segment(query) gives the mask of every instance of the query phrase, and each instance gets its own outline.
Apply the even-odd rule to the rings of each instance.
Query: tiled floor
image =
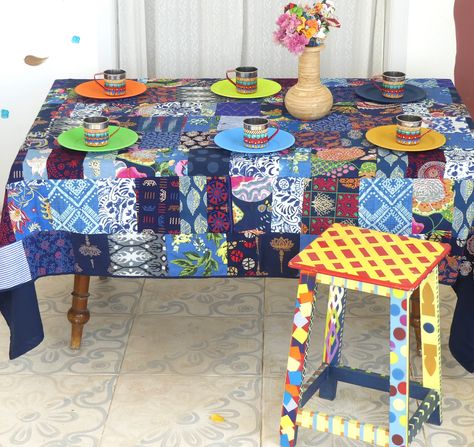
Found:
[[[72,277],[55,277],[39,280],[37,286],[46,334],[45,341],[32,352],[15,361],[8,361],[8,332],[2,319],[0,330],[0,447],[20,446],[43,447],[93,446],[108,447],[277,447],[280,409],[296,285],[296,280],[270,279],[155,280],[125,279],[92,279],[90,301],[91,319],[85,330],[82,349],[75,353],[68,348],[70,326],[66,318]],[[446,346],[455,298],[450,288],[442,287],[444,423],[442,427],[426,426],[413,445],[419,447],[474,447],[474,377],[467,374],[452,358]],[[343,362],[352,366],[383,372],[388,372],[388,301],[378,297],[349,293],[343,356]],[[313,399],[308,406],[378,424],[387,425],[387,395],[341,384],[335,402]],[[366,444],[300,429],[298,446],[362,446]],[[323,328],[322,315],[325,303],[321,300],[318,304],[309,366],[318,366]],[[412,364],[414,377],[421,373],[419,357]],[[221,422],[210,419],[214,413],[225,418]]]

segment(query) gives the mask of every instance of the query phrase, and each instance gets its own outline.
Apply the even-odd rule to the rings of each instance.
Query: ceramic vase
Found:
[[[298,80],[297,84],[290,88],[285,97],[285,105],[289,113],[297,119],[306,120],[317,120],[327,115],[331,110],[333,103],[333,98],[329,89],[321,83],[320,76],[320,53],[324,47],[323,45],[314,47],[306,47],[299,59]]]

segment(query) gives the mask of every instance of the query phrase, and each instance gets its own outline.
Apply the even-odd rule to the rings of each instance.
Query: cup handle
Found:
[[[383,91],[382,87],[378,84],[377,79],[379,79],[380,80],[382,76],[380,75],[373,75],[370,80],[374,87],[376,87],[379,91]]]
[[[235,87],[236,85],[236,83],[229,77],[229,73],[235,72],[236,70],[234,69],[230,69],[232,70],[227,70],[226,72],[226,76],[227,80],[233,84]]]
[[[430,130],[426,130],[428,131],[420,135],[420,139],[424,137],[429,133],[433,131],[433,129],[428,129]]]
[[[279,124],[276,122],[275,121],[274,125],[276,129],[276,133],[275,131],[271,137],[269,137],[268,141],[270,141],[277,135],[280,130]]]
[[[109,120],[109,124],[113,124],[119,126],[113,132],[109,134],[109,139],[113,136],[121,129],[120,125],[121,123],[119,121],[115,120]]]
[[[98,82],[97,77],[98,76],[102,75],[105,73],[102,72],[94,74],[94,80],[99,86],[105,90],[105,86],[102,84]]]

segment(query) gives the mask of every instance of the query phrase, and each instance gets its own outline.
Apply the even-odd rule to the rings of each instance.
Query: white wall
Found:
[[[116,66],[115,0],[10,0],[2,1],[0,13],[1,68],[0,73],[0,109],[9,109],[10,115],[8,119],[0,119],[0,200],[2,198],[10,167],[54,80],[58,78],[90,78],[93,73]],[[34,67],[26,65],[23,60],[27,54],[50,58],[44,64]],[[80,36],[80,44],[72,43],[72,36]]]
[[[386,33],[385,60],[385,69],[405,71],[409,77],[414,78],[432,77],[437,78],[448,78],[454,80],[454,71],[456,52],[456,38],[453,11],[455,0],[388,0],[389,10]]]

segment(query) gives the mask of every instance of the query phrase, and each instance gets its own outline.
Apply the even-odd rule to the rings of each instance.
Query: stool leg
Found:
[[[437,391],[439,395],[439,405],[437,409],[431,416],[428,422],[441,426],[442,419],[441,410],[441,355],[440,332],[439,297],[438,268],[437,266],[424,281],[420,287],[422,350],[423,380],[423,386]]]
[[[314,312],[314,304],[316,287],[315,276],[301,272],[295,308],[292,331],[289,356],[288,360],[282,409],[280,428],[280,445],[283,447],[294,447],[296,443],[297,432],[296,419],[299,407],[301,396],[301,387],[304,379],[307,355],[311,330],[311,326]]]
[[[411,293],[391,288],[390,293],[390,389],[389,432],[389,447],[408,446],[408,429],[409,381],[409,312],[407,312],[409,305],[409,300]]]
[[[328,305],[326,319],[325,338],[325,343],[323,355],[323,362],[333,366],[339,366],[342,348],[344,322],[346,303],[346,288],[331,285],[330,288]],[[320,388],[319,397],[333,401],[336,396],[337,388],[337,381],[333,379],[327,379]]]

